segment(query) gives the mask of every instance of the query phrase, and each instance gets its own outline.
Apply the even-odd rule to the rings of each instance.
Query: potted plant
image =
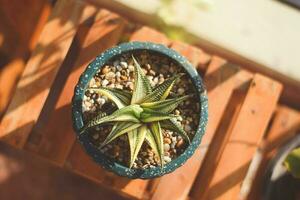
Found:
[[[146,42],[128,42],[107,50],[90,63],[76,85],[72,102],[72,108],[73,126],[79,140],[89,155],[104,168],[122,176],[145,179],[157,177],[171,172],[184,164],[187,159],[192,156],[199,144],[204,133],[207,122],[207,97],[202,80],[193,66],[182,56],[173,50],[162,45]]]
[[[293,200],[300,199],[300,134],[281,147],[276,156],[273,158],[268,167],[266,174],[264,194],[263,195],[265,200],[283,200],[281,199]]]

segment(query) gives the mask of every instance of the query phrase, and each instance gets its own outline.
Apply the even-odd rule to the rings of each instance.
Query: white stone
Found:
[[[168,163],[169,162],[171,162],[171,158],[167,156],[164,156],[164,161]]]
[[[164,151],[169,151],[170,149],[170,145],[168,144],[164,144]]]
[[[100,97],[100,98],[97,99],[97,101],[100,105],[100,106],[104,104],[105,104],[105,99],[104,99]]]
[[[103,87],[106,87],[109,82],[108,80],[104,79],[101,84]]]
[[[128,67],[129,71],[134,71],[134,66],[133,65],[129,65]]]
[[[126,69],[128,66],[127,62],[120,62],[120,64],[122,67]]]
[[[116,67],[117,71],[121,71],[122,69],[121,65],[117,65]]]
[[[110,80],[114,78],[115,78],[115,73],[113,72],[108,72],[105,76],[106,79]]]
[[[185,91],[184,88],[178,88],[177,93],[178,91],[179,96],[180,95],[184,94]]]
[[[118,77],[122,76],[120,75],[122,74],[118,71],[119,72],[116,72],[115,76]]]

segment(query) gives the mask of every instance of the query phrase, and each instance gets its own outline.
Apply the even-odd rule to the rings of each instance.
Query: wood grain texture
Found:
[[[26,142],[27,138],[38,118],[45,101],[48,95],[51,86],[71,44],[82,15],[83,3],[77,1],[67,0],[60,0],[56,5],[51,16],[41,34],[41,36],[36,48],[26,66],[23,74],[17,86],[16,91],[0,126],[0,136],[2,140],[18,148],[22,148]]]
[[[268,124],[275,109],[282,88],[281,84],[277,82],[258,74],[256,74],[253,79],[237,118],[233,123],[228,141],[226,144],[219,160],[211,169],[213,172],[213,176],[206,176],[203,174],[201,181],[200,179],[199,185],[206,185],[206,190],[202,193],[199,192],[195,199],[237,199],[239,194],[242,181],[245,176],[251,160]],[[210,165],[210,163],[206,163],[206,165]]]
[[[218,57],[213,57],[205,76],[205,80],[208,92],[209,106],[209,120],[207,129],[199,148],[198,148],[193,156],[188,160],[186,164],[172,173],[161,178],[152,196],[152,200],[186,199],[197,175],[204,158],[207,154],[206,152],[214,136],[216,130],[233,92],[235,88],[239,87],[249,80],[253,76],[249,73],[242,70],[223,59]],[[172,187],[172,190],[168,189]]]
[[[211,59],[211,56],[200,49],[194,46],[184,43],[180,41],[173,41],[171,44],[171,48],[178,52],[182,55],[186,57],[191,63],[191,64],[202,72],[205,72]]]
[[[76,142],[73,147],[67,160],[65,166],[68,169],[89,179],[101,184],[103,186],[114,190],[127,197],[138,199],[143,199],[144,197],[148,182],[147,180],[136,179],[134,180],[122,177],[116,175],[108,172],[106,170],[102,169],[100,165],[96,164],[85,152],[80,144]]]
[[[153,29],[146,26],[144,26],[140,28],[133,33],[130,38],[130,41],[145,41],[162,44],[166,46],[169,46],[171,42],[170,41],[165,35]]]
[[[100,10],[100,11],[92,15],[78,28],[78,32],[75,37],[70,51],[74,52],[65,58],[64,66],[62,66],[68,70],[61,70],[56,79],[46,103],[45,106],[50,108],[44,108],[40,116],[42,116],[30,137],[26,147],[29,150],[34,152],[58,165],[63,165],[66,158],[75,140],[75,133],[73,132],[71,114],[71,100],[73,95],[74,87],[86,67],[95,57],[108,48],[114,45],[118,42],[125,24],[125,20],[117,15],[105,10]],[[72,60],[68,62],[67,60]],[[54,103],[50,101],[55,101]]]

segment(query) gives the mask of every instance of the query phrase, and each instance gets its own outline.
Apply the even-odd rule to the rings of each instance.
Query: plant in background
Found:
[[[188,136],[176,119],[178,115],[170,114],[175,110],[178,105],[189,97],[189,95],[167,99],[175,82],[181,77],[181,74],[176,75],[168,79],[159,85],[153,88],[136,60],[132,55],[134,66],[134,87],[132,93],[129,91],[106,87],[92,88],[88,88],[88,90],[92,90],[108,98],[115,103],[118,109],[109,115],[103,112],[100,113],[86,124],[81,131],[81,135],[89,128],[109,123],[114,125],[112,129],[99,148],[101,148],[123,134],[127,134],[130,148],[130,158],[129,167],[131,168],[141,148],[144,141],[148,143],[155,153],[159,158],[162,168],[164,163],[163,158],[164,153],[162,129],[167,129],[175,132],[178,134],[188,142],[190,141]]]
[[[284,165],[291,174],[296,178],[300,178],[300,147],[291,151],[285,159],[284,164]]]

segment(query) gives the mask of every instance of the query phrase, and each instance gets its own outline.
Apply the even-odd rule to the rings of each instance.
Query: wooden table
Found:
[[[277,102],[283,86],[278,82],[262,75],[249,72],[217,56],[212,56],[193,46],[177,41],[172,41],[162,34],[152,29],[131,23],[118,15],[82,1],[66,0],[60,0],[56,4],[52,14],[41,34],[38,44],[26,66],[25,70],[18,84],[12,101],[0,125],[0,135],[3,142],[38,155],[54,164],[65,168],[94,181],[125,196],[135,199],[169,200],[186,199],[251,199],[251,195],[258,195],[259,176],[261,172],[260,166],[264,166],[270,155],[270,151],[276,147],[272,141],[281,138],[289,138],[293,136],[300,122],[300,113],[285,106],[278,106]],[[73,89],[80,75],[88,64],[99,54],[109,47],[128,40],[133,41],[149,41],[164,44],[176,50],[187,57],[205,79],[209,100],[209,121],[206,133],[200,146],[193,157],[182,167],[164,177],[151,180],[131,180],[108,173],[90,159],[76,140],[72,127],[70,102],[73,95]],[[259,162],[251,160],[258,154],[259,148],[264,150]],[[272,116],[276,117],[271,121]]]

